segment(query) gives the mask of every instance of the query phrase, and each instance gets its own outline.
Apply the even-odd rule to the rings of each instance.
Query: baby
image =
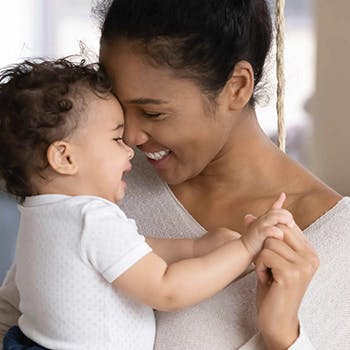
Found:
[[[286,196],[281,195],[268,212],[248,225],[246,233],[242,236],[228,229],[219,229],[198,239],[171,240],[146,238],[139,233],[134,220],[128,218],[116,204],[123,199],[127,185],[123,180],[123,174],[130,171],[134,152],[123,140],[124,121],[122,107],[112,94],[109,81],[95,65],[76,64],[64,59],[54,61],[26,61],[2,71],[0,78],[0,173],[6,184],[7,191],[18,198],[21,216],[16,251],[16,282],[20,296],[20,310],[19,327],[12,328],[4,339],[4,349],[17,349],[14,344],[20,341],[40,349],[94,350],[99,349],[152,349],[155,335],[155,322],[153,309],[171,311],[198,303],[218,292],[244,272],[252,263],[267,237],[283,239],[282,225],[293,225],[293,215],[281,208]]]

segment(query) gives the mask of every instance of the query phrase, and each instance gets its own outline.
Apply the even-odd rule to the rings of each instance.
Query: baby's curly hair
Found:
[[[111,91],[111,84],[106,76],[97,64],[86,64],[83,59],[78,63],[74,63],[66,58],[51,61],[42,59],[25,60],[21,63],[4,68],[0,72],[0,176],[5,182],[7,191],[16,196],[19,202],[23,202],[26,196],[35,194],[29,180],[30,176],[36,172],[40,175],[41,171],[47,168],[48,164],[46,154],[48,148],[54,141],[61,140],[70,135],[77,126],[84,107],[84,97],[87,89],[102,98],[108,95]]]

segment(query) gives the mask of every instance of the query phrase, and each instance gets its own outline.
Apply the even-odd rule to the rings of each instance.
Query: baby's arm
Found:
[[[290,213],[281,209],[273,210],[257,220],[247,234],[250,239],[244,241],[240,239],[232,240],[213,251],[201,257],[184,260],[169,265],[159,256],[153,253],[148,254],[113,282],[115,286],[131,296],[155,309],[169,311],[195,304],[211,296],[223,288],[242,273],[250,264],[257,253],[256,248],[261,249],[264,240],[268,237],[283,238],[283,233],[273,227],[278,224],[289,224],[293,219]]]
[[[164,311],[173,311],[199,302],[211,296],[222,289],[246,269],[252,261],[252,257],[247,250],[241,240],[228,242],[228,243],[208,254],[202,257],[183,260],[177,262],[169,265],[160,257],[154,253],[150,253],[139,261],[113,282],[116,287],[123,291],[128,295],[153,308]]]
[[[151,246],[153,251],[169,264],[185,259],[198,257],[208,253],[214,250],[229,241],[240,238],[241,235],[227,228],[219,228],[213,232],[209,232],[198,239],[170,239],[146,238],[146,242]]]
[[[173,263],[180,260],[194,257],[194,245],[195,239],[162,239],[146,237],[146,241],[148,245],[149,244],[154,252],[163,259],[169,264]]]
[[[272,231],[275,231],[275,235],[280,235],[281,236],[276,238],[282,238],[283,233],[276,227],[273,227],[273,221],[270,220],[274,209],[281,209],[285,199],[285,195],[283,192],[278,199],[273,205],[270,211],[268,211],[265,215],[269,215],[269,219],[264,221],[264,215],[258,219],[254,217],[250,220],[247,215],[246,223],[250,226],[243,238],[239,233],[226,228],[219,228],[214,231],[207,233],[198,239],[172,239],[146,238],[146,242],[151,246],[153,251],[169,264],[173,263],[180,260],[199,257],[213,251],[217,248],[230,241],[241,238],[246,247],[255,254],[259,252],[262,246],[260,231],[263,230],[268,230],[270,235]]]

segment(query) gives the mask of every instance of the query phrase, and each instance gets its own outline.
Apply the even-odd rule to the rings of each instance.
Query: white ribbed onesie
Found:
[[[152,250],[138,232],[134,220],[128,219],[117,205],[101,198],[90,196],[41,195],[27,198],[23,206],[19,205],[21,216],[16,251],[16,281],[20,294],[20,309],[22,313],[18,324],[26,336],[48,349],[73,350],[114,350],[119,349],[152,350],[155,333],[155,323],[153,309],[132,300],[117,290],[111,283],[139,260]]]

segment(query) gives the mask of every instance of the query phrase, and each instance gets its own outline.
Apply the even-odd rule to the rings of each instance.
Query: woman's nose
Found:
[[[124,132],[124,139],[127,144],[131,146],[138,146],[142,145],[148,141],[149,137],[146,132],[142,129],[142,127],[136,118],[131,117],[127,117],[125,121]]]

